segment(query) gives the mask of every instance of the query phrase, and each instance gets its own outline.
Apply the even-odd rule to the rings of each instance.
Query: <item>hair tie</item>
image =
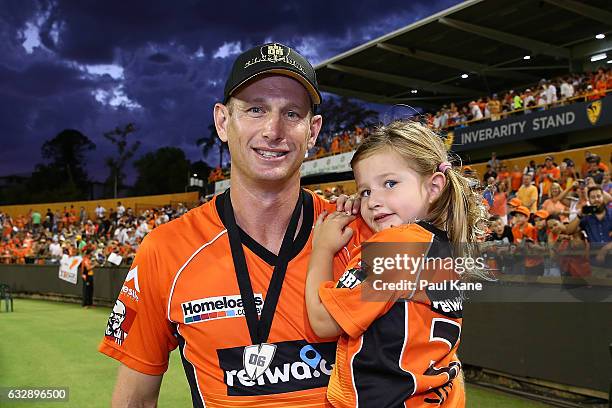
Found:
[[[438,167],[438,171],[445,173],[448,169],[452,168],[452,166],[450,162],[446,161],[441,163],[440,163]]]

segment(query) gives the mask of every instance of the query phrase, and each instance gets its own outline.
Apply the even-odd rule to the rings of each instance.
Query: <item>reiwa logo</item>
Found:
[[[242,299],[240,295],[224,296],[212,297],[189,301],[181,304],[185,324],[190,324],[204,321],[224,318],[239,317],[244,316],[244,309]],[[258,314],[260,314],[264,303],[262,294],[254,294],[255,305]]]
[[[270,366],[257,379],[253,380],[249,377],[242,363],[242,351],[244,347],[229,349],[218,350],[220,365],[224,372],[224,377],[227,388],[228,395],[236,396],[259,395],[273,394],[310,389],[327,386],[332,371],[335,358],[335,343],[321,343],[311,345],[304,341],[292,341],[288,342],[274,343],[277,347],[274,358]]]

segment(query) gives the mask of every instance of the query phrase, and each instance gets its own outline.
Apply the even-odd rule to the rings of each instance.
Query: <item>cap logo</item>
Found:
[[[268,57],[272,58],[272,62],[284,61],[284,58],[289,55],[290,51],[289,49],[281,45],[275,43],[268,45],[264,46],[260,49],[262,57]]]
[[[255,57],[245,63],[244,67],[245,69],[252,65],[264,62],[275,63],[283,62],[297,69],[305,75],[306,75],[306,71],[303,66],[294,59],[290,57],[290,48],[277,43],[267,44],[260,48],[261,57]]]

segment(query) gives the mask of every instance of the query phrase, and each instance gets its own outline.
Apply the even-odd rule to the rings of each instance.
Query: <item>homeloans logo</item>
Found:
[[[311,344],[303,340],[274,343],[276,350],[272,364],[256,380],[250,380],[243,366],[243,357],[244,347],[239,347],[217,350],[220,366],[224,372],[224,378],[229,396],[268,395],[324,387],[328,384],[335,359],[336,342],[326,343],[315,343]]]
[[[222,296],[212,297],[189,301],[181,304],[185,324],[198,323],[196,322],[225,318],[237,317],[244,316],[244,309],[242,299],[240,295],[232,295],[228,296]],[[261,310],[264,303],[263,295],[254,293],[254,297],[257,313],[261,315]]]

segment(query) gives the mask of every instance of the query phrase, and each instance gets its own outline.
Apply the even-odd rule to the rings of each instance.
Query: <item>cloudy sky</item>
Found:
[[[203,158],[195,141],[207,132],[207,127],[212,121],[212,106],[221,98],[225,78],[236,54],[254,45],[270,41],[282,42],[295,48],[315,64],[372,39],[456,4],[458,0],[370,0],[355,2],[330,0],[292,1],[244,1],[220,2],[189,0],[108,1],[80,0],[64,1],[2,0],[0,12],[0,175],[29,173],[40,160],[41,144],[66,128],[74,128],[88,136],[98,147],[89,157],[88,170],[92,179],[101,180],[107,176],[102,160],[114,152],[112,145],[102,137],[102,133],[129,122],[134,122],[139,130],[133,135],[143,142],[136,157],[163,146],[181,147],[192,162]],[[129,167],[128,172],[133,179],[134,173]]]

